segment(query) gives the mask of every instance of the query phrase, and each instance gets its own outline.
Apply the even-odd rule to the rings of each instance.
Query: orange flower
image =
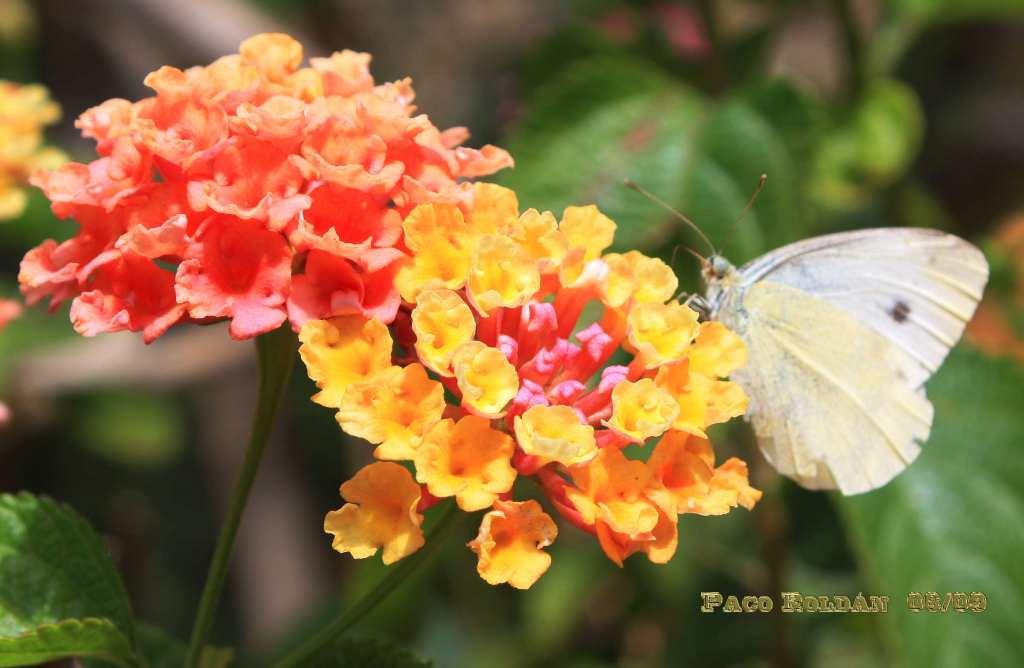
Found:
[[[1006,356],[1024,364],[1024,276],[1024,215],[1018,212],[1002,223],[986,244],[986,252],[992,265],[993,278],[974,316],[967,324],[966,335],[970,342],[990,355]]]
[[[440,421],[428,431],[416,452],[415,461],[418,481],[426,484],[431,494],[437,497],[455,496],[460,508],[468,512],[490,507],[499,496],[512,488],[517,473],[510,463],[514,450],[514,442],[508,434],[492,428],[488,420],[469,414],[456,421],[449,419]]]
[[[307,322],[300,331],[300,357],[306,366],[310,377],[321,391],[311,398],[317,403],[329,407],[340,408],[345,391],[352,384],[367,381],[378,373],[391,367],[392,339],[385,325],[379,321],[355,315]]]
[[[411,326],[416,336],[415,347],[416,352],[423,364],[435,372],[443,376],[450,376],[454,375],[451,369],[452,358],[459,347],[472,340],[476,330],[476,323],[469,307],[455,292],[445,289],[431,289],[420,294],[411,315]]]
[[[478,190],[463,180],[488,174],[513,164],[507,153],[491,146],[476,151],[458,145],[469,136],[463,128],[440,132],[425,115],[416,115],[410,80],[376,85],[369,71],[370,55],[344,51],[302,67],[303,47],[285,34],[262,34],[243,41],[238,53],[186,71],[165,65],[144,79],[155,95],[139,101],[109,100],[83,113],[77,123],[84,136],[96,140],[97,158],[88,164],[71,163],[34,174],[31,181],[45,192],[57,217],[76,219],[80,232],[65,242],[46,241],[26,255],[18,277],[27,301],[75,299],[75,329],[86,336],[121,330],[144,331],[148,342],[180,320],[231,320],[230,335],[245,339],[270,331],[289,319],[296,332],[308,321],[355,313],[389,323],[396,318],[401,301],[395,280],[417,246],[414,238],[403,244],[402,218],[426,202],[469,210],[477,196],[483,205],[473,222],[483,224],[485,210],[508,208],[508,191],[493,186]],[[16,143],[0,129],[0,215],[19,206],[20,190],[8,190],[7,153],[38,148],[39,126],[55,120],[56,109],[37,88],[5,89],[0,117],[9,104],[25,108]],[[50,154],[36,152],[19,163],[17,177],[52,162]]]
[[[627,460],[618,448],[604,448],[588,464],[572,469],[571,474],[575,486],[566,490],[567,498],[579,511],[585,524],[594,526],[600,543],[608,558],[621,566],[624,559],[636,551],[644,551],[655,563],[662,563],[673,555],[677,543],[674,513],[670,516],[647,496],[651,474],[643,461]]]
[[[763,494],[749,485],[747,465],[737,458],[731,458],[718,467],[714,468],[714,453],[708,440],[678,431],[671,431],[657,445],[648,462],[653,480],[658,483],[658,488],[650,494],[664,508],[671,508],[680,513],[692,513],[704,515],[723,515],[739,505],[751,510]]]
[[[566,465],[572,465],[586,461],[595,455],[597,450],[593,427],[581,423],[579,416],[568,406],[550,406],[534,405],[515,418],[515,433],[520,447],[526,454],[540,458],[543,462],[555,462]]]
[[[389,460],[411,460],[427,431],[441,419],[445,404],[442,385],[428,378],[424,366],[413,364],[405,367],[391,367],[377,373],[366,382],[353,384],[347,387],[342,396],[337,416],[338,423],[345,432],[378,445],[374,452],[375,458]]]
[[[478,555],[477,569],[482,578],[490,584],[506,583],[518,589],[526,589],[533,585],[550,566],[551,556],[542,550],[552,543],[557,535],[557,527],[536,501],[496,501],[493,510],[484,515],[478,535],[468,546]]]
[[[421,528],[423,517],[417,510],[421,495],[420,489],[408,471],[400,465],[389,462],[377,462],[366,466],[340,488],[341,495],[347,503],[340,509],[327,513],[324,520],[324,530],[333,536],[332,547],[340,553],[349,553],[355,558],[360,559],[372,556],[382,549],[383,563],[390,564],[413,553],[425,543]]]
[[[668,304],[652,303],[637,303],[628,313],[628,340],[647,369],[683,359],[699,331],[698,316],[694,310],[684,305],[674,302]]]
[[[635,382],[625,381],[618,384],[612,392],[612,417],[605,424],[617,432],[637,442],[643,442],[650,438],[659,436],[672,426],[679,413],[680,408],[676,398],[648,377]]]
[[[488,346],[478,341],[470,341],[456,349],[452,358],[452,368],[462,395],[464,406],[476,414],[491,418],[502,417],[505,406],[516,396],[519,389],[519,380],[515,368],[508,360],[502,351]]]

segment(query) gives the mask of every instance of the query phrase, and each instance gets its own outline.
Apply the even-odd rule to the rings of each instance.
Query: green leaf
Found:
[[[733,240],[731,257],[739,262],[766,250],[766,244],[784,243],[805,236],[809,222],[794,150],[799,151],[814,137],[811,127],[817,122],[808,100],[780,81],[755,87],[720,103],[714,103],[650,65],[620,57],[600,56],[572,65],[534,93],[529,112],[507,141],[518,165],[500,178],[504,184],[518,191],[521,206],[560,212],[566,205],[595,203],[618,224],[617,249],[663,249],[675,242],[694,244],[692,232],[684,232],[678,221],[655,204],[622,186],[623,179],[632,179],[692,218],[719,247]],[[755,210],[734,232],[732,228],[764,172],[770,177]]]
[[[432,663],[419,658],[407,650],[382,641],[370,638],[344,638],[335,645],[332,651],[323,653],[311,666],[315,668],[430,668]]]
[[[100,538],[87,522],[70,509],[51,500],[24,494],[0,496],[0,618],[0,665],[27,665],[63,657],[80,656],[98,657],[126,665],[134,663],[131,650],[134,640],[134,629],[128,599],[118,575]]]
[[[903,176],[918,153],[924,130],[924,117],[916,94],[907,85],[891,80],[877,80],[869,86],[847,120],[833,129],[822,142],[815,161],[813,191],[820,204],[832,209],[855,209],[863,206],[875,192],[894,183]]]
[[[856,497],[836,498],[866,574],[882,594],[891,595],[890,613],[880,616],[895,657],[904,665],[953,666],[971,665],[1024,666],[1024,646],[1019,642],[1021,611],[1024,605],[1024,459],[1019,454],[1024,435],[1020,401],[1024,372],[1010,363],[986,357],[968,348],[956,348],[927,389],[935,407],[936,418],[931,437],[917,460],[895,480],[879,490]],[[987,596],[988,609],[981,613],[914,613],[907,610],[906,597],[909,592],[982,592]]]
[[[522,207],[553,210],[557,215],[568,205],[595,203],[620,226],[615,245],[620,248],[650,247],[676,225],[669,216],[650,201],[623,187],[623,179],[631,178],[675,205],[679,203],[682,192],[682,177],[694,148],[690,132],[696,126],[703,106],[698,93],[675,83],[648,66],[617,58],[596,58],[569,68],[536,94],[531,111],[507,143],[518,164],[499,180],[517,191]]]
[[[0,666],[19,666],[32,665],[74,656],[101,659],[123,666],[134,666],[131,644],[122,632],[109,619],[86,618],[65,620],[55,624],[43,624],[19,636],[0,638]]]

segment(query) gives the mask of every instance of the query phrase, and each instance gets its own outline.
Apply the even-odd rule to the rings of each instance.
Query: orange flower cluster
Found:
[[[186,71],[164,66],[144,79],[154,96],[135,102],[115,98],[83,113],[76,123],[83,135],[96,141],[98,158],[88,164],[70,164],[32,177],[51,201],[55,215],[76,220],[80,231],[66,242],[47,241],[25,255],[18,280],[29,303],[49,298],[52,307],[72,297],[71,318],[76,331],[86,336],[122,330],[141,331],[149,343],[177,322],[230,319],[230,335],[245,339],[272,330],[288,319],[297,330],[307,320],[355,313],[390,323],[401,303],[392,278],[409,253],[402,240],[402,218],[421,203],[470,206],[474,190],[459,180],[489,174],[513,163],[506,152],[491,146],[476,150],[459,146],[469,135],[463,127],[439,131],[424,114],[416,116],[410,79],[376,85],[369,72],[370,55],[345,50],[302,66],[302,46],[284,34],[261,34],[244,41],[238,53]]]
[[[990,355],[1008,356],[1024,364],[1024,213],[1017,213],[999,226],[986,245],[986,250],[993,267],[993,280],[974,316],[967,325],[966,336],[976,346]]]
[[[46,89],[38,85],[26,85],[0,80],[0,221],[18,217],[24,209],[28,198],[24,189],[30,173],[38,169],[55,168],[67,159],[60,150],[43,145],[43,128],[56,122],[60,117],[60,107],[50,99]]]
[[[515,481],[531,477],[555,510],[570,523],[595,535],[607,556],[617,564],[639,551],[658,564],[670,559],[678,545],[677,516],[684,513],[718,515],[740,505],[751,509],[762,494],[749,485],[746,464],[734,457],[717,466],[706,428],[744,413],[748,401],[739,386],[723,378],[746,361],[742,340],[717,322],[700,323],[696,312],[674,299],[678,281],[667,264],[636,252],[607,254],[616,226],[593,206],[567,208],[559,221],[549,212],[521,211],[514,192],[492,184],[476,183],[473,197],[459,202],[430,202],[413,208],[401,223],[411,257],[395,274],[402,305],[392,328],[371,317],[355,315],[306,322],[300,333],[302,359],[320,390],[313,400],[335,410],[342,430],[374,444],[376,459],[340,488],[347,504],[324,519],[335,549],[361,559],[382,550],[385,564],[409,555],[423,545],[423,510],[450,496],[464,512],[485,511],[478,535],[468,546],[478,555],[478,572],[487,582],[529,588],[550,566],[545,548],[557,537],[557,526],[536,500],[516,500]],[[655,444],[646,461],[641,456],[648,443]]]

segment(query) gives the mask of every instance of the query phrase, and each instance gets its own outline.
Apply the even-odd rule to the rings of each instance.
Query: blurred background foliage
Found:
[[[438,666],[728,666],[1024,665],[1024,456],[1024,66],[1024,4],[1019,0],[786,0],[438,2],[267,0],[77,2],[0,0],[0,78],[45,83],[67,115],[50,139],[81,160],[91,151],[71,127],[77,113],[109,97],[140,97],[143,74],[165,63],[183,66],[210,61],[256,31],[280,29],[296,35],[314,56],[345,47],[372,51],[379,80],[413,75],[422,107],[440,125],[468,125],[477,141],[509,147],[518,165],[497,180],[518,190],[522,207],[552,208],[595,201],[619,224],[617,248],[638,248],[672,261],[686,289],[697,289],[697,266],[679,247],[708,251],[665,211],[620,185],[630,177],[692,218],[735,263],[806,236],[859,227],[905,225],[945,228],[983,245],[993,266],[993,281],[967,337],[927,388],[938,415],[930,441],[909,471],[881,490],[851,499],[807,491],[777,477],[757,454],[746,425],[729,425],[712,434],[719,452],[747,458],[766,497],[755,511],[720,518],[682,517],[680,551],[669,566],[655,567],[635,557],[620,571],[604,558],[594,540],[563,526],[550,571],[528,593],[490,587],[474,576],[474,556],[461,545],[476,529],[466,521],[435,562],[362,622],[343,649],[350,665],[417,665],[412,654],[379,655],[393,640]],[[241,457],[253,392],[251,350],[215,328],[176,332],[147,351],[133,338],[77,339],[61,310],[52,317],[35,308],[0,334],[0,388],[17,418],[0,436],[0,491],[30,490],[68,503],[98,529],[121,577],[95,566],[110,585],[107,617],[135,616],[160,626],[135,623],[134,634],[154,665],[173,665],[190,624],[229,485]],[[378,562],[336,558],[321,530],[323,513],[339,504],[337,485],[369,458],[369,447],[345,440],[328,412],[310,403],[311,382],[294,377],[283,417],[248,510],[215,639],[240,638],[239,661],[293,642],[370,586],[385,570]],[[888,594],[888,615],[699,614],[699,592]],[[0,225],[0,295],[14,295],[18,259],[32,244],[69,235],[36,192],[22,218]],[[981,591],[989,608],[980,614],[906,612],[910,591]],[[753,208],[743,211],[762,173],[769,179]],[[120,643],[117,629],[92,629],[104,643]],[[79,522],[48,506],[54,522]],[[0,611],[18,596],[0,593]]]

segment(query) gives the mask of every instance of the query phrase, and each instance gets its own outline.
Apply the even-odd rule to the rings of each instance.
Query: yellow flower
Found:
[[[239,48],[239,54],[246,63],[258,68],[271,82],[284,82],[292,73],[297,70],[302,61],[303,49],[300,43],[293,38],[283,33],[262,33],[251,37],[243,41]]]
[[[599,212],[597,206],[590,205],[581,207],[569,207],[565,209],[562,220],[559,226],[559,231],[567,250],[560,264],[559,277],[561,284],[566,287],[576,287],[589,276],[586,271],[589,263],[600,257],[602,251],[612,244],[616,227],[615,223]]]
[[[612,390],[612,416],[605,424],[617,432],[637,442],[643,442],[649,438],[659,436],[672,426],[680,411],[679,405],[673,396],[660,387],[650,378],[643,378],[635,382],[622,381]]]
[[[705,430],[708,426],[724,422],[744,414],[748,405],[748,399],[740,386],[732,382],[712,379],[700,374],[690,372],[692,358],[666,365],[659,368],[655,377],[655,384],[670,394],[676,401],[680,410],[672,425],[673,429],[684,431],[700,437],[706,437]]]
[[[604,250],[612,245],[616,228],[615,223],[601,213],[595,205],[573,206],[565,208],[559,229],[566,240],[570,248],[577,248],[582,250],[583,260],[588,261],[598,258]]]
[[[440,287],[457,290],[464,286],[468,273],[471,256],[476,240],[476,233],[467,223],[458,207],[448,204],[424,204],[416,207],[403,221],[405,243],[413,253],[413,259],[402,267],[396,276],[396,284],[403,299],[408,302],[415,302],[419,292],[427,288]]]
[[[334,317],[328,320],[311,320],[304,324],[299,335],[301,345],[299,349],[300,356],[306,367],[309,376],[321,390],[311,398],[320,405],[336,408],[340,407],[343,394],[348,386],[368,380],[373,375],[390,367],[393,343],[387,327],[377,319],[370,319],[357,315]]]
[[[725,422],[735,417],[743,416],[748,406],[749,400],[742,388],[735,382],[711,379],[699,374],[693,374],[691,381],[691,386],[696,394],[706,406],[705,425],[708,426]]]
[[[690,308],[677,302],[671,302],[667,304],[651,303],[638,303],[631,308],[627,317],[628,333],[628,340],[647,369],[652,369],[667,363],[678,361],[685,356],[699,329],[698,316],[697,312]]]
[[[520,246],[537,264],[540,270],[545,273],[556,269],[561,262],[568,250],[567,242],[558,232],[558,224],[551,212],[547,211],[541,213],[534,209],[529,209],[520,216],[517,224],[513,225],[510,235]]]
[[[514,307],[524,305],[540,288],[540,274],[537,264],[515,241],[504,235],[485,235],[479,242],[472,257],[467,284],[468,297],[480,313],[486,316],[493,310],[500,307]]]
[[[523,414],[515,417],[514,430],[519,446],[526,454],[536,456],[545,462],[556,462],[568,466],[582,463],[592,458],[598,452],[593,427],[582,423],[577,413],[568,406],[551,406],[535,405],[526,410]]]
[[[383,564],[390,564],[417,551],[425,543],[421,527],[423,517],[417,510],[421,495],[420,487],[405,468],[392,462],[375,462],[363,468],[340,488],[341,495],[347,502],[341,509],[326,513],[323,530],[333,536],[332,547],[340,553],[349,553],[355,558],[360,559],[372,556],[382,549]]]
[[[708,408],[705,395],[694,390],[692,386],[693,375],[689,373],[689,361],[685,359],[681,361],[664,365],[659,368],[654,380],[655,384],[664,390],[674,398],[679,408],[678,414],[672,425],[673,429],[687,432],[702,437],[706,436],[704,430],[708,425]]]
[[[23,85],[0,80],[0,220],[14,218],[21,214],[27,202],[27,197],[24,187],[30,175],[38,169],[55,169],[68,159],[59,149],[43,146],[43,127],[56,122],[60,117],[60,107],[50,99],[47,89],[39,85]]]
[[[452,359],[452,366],[462,397],[463,405],[474,413],[487,417],[496,418],[502,415],[506,405],[515,397],[519,389],[519,378],[516,370],[501,350],[486,345],[478,341],[471,341],[457,348]]]
[[[411,364],[405,367],[392,367],[381,372],[367,382],[350,386],[344,393],[337,415],[337,421],[345,432],[379,445],[374,452],[375,458],[389,460],[412,460],[424,434],[442,417],[445,405],[442,385],[428,377],[423,365]]]
[[[613,253],[605,255],[603,259],[608,267],[608,278],[601,284],[602,299],[606,305],[616,308],[623,307],[631,298],[638,303],[663,303],[672,298],[678,288],[678,280],[671,268],[661,260],[648,257],[637,251],[630,251],[624,254]]]
[[[460,508],[468,513],[490,507],[499,495],[511,489],[517,474],[510,462],[515,448],[512,438],[507,434],[492,428],[487,419],[467,414],[456,422],[450,419],[441,420],[428,432],[416,453],[415,462],[418,481],[426,484],[431,494],[438,497],[454,496]]]
[[[509,230],[519,216],[518,209],[518,200],[514,191],[496,184],[483,182],[477,182],[473,184],[474,196],[473,206],[468,217],[470,226],[476,234],[484,234],[503,233]]]
[[[710,321],[701,324],[698,334],[688,355],[692,372],[702,374],[710,378],[725,377],[746,364],[747,358],[747,349],[742,339],[720,322]]]
[[[762,498],[762,492],[752,487],[749,483],[749,476],[747,464],[738,458],[732,457],[716,468],[710,483],[710,490],[708,495],[698,503],[694,512],[704,515],[718,515],[725,514],[738,505],[750,510]]]
[[[452,356],[457,348],[473,339],[476,329],[476,324],[472,311],[457,293],[446,289],[432,289],[420,293],[411,315],[412,328],[416,336],[415,348],[420,360],[430,369],[443,376],[453,376],[451,369]]]
[[[533,585],[550,566],[551,556],[542,550],[552,543],[557,535],[557,526],[536,501],[496,501],[493,510],[484,515],[478,535],[468,546],[478,555],[477,571],[485,581],[493,585],[505,583],[519,589],[526,589]]]

